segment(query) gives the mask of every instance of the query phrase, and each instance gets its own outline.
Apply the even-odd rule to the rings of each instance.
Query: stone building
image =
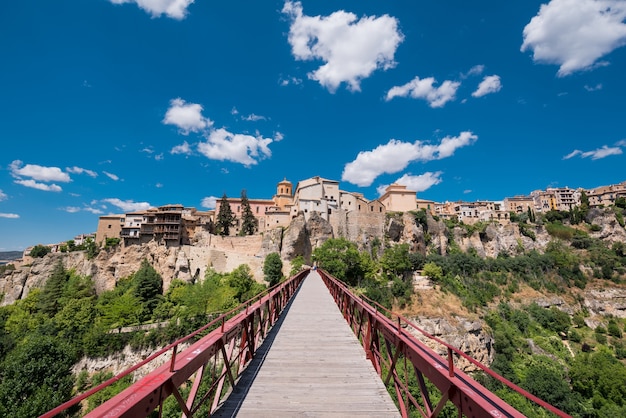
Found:
[[[529,208],[534,211],[535,209],[535,200],[530,196],[517,195],[519,196],[510,197],[504,198],[504,209],[509,212],[518,213],[526,213]]]
[[[608,206],[613,205],[616,199],[620,197],[626,197],[626,181],[618,184],[606,186],[597,187],[586,192],[589,200],[589,204],[591,207]]]
[[[114,214],[101,216],[100,215],[96,232],[96,236],[95,240],[96,244],[100,246],[103,245],[107,238],[119,238],[121,234],[122,228],[125,223],[126,214]]]
[[[394,212],[406,212],[417,209],[417,202],[416,191],[408,190],[406,186],[394,183],[390,185],[385,189],[385,193],[378,199],[385,206],[387,211]]]

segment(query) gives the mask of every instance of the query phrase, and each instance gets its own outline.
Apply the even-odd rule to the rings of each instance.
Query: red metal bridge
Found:
[[[87,398],[129,374],[147,366],[153,370],[119,394],[87,414],[88,417],[130,417],[161,416],[166,399],[175,399],[183,417],[202,416],[227,417],[291,417],[295,416],[336,417],[352,416],[377,417],[438,416],[448,402],[455,406],[460,417],[523,417],[523,415],[455,366],[455,361],[463,356],[506,385],[557,416],[568,416],[499,376],[455,348],[425,333],[405,318],[390,314],[352,294],[346,286],[322,270],[306,270],[296,275],[241,307],[216,319],[194,333],[169,345],[122,373],[41,416],[53,417],[79,404]],[[411,327],[446,347],[449,355],[444,359],[412,335],[406,327]]]

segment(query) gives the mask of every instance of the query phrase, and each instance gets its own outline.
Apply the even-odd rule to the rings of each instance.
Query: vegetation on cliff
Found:
[[[607,316],[603,325],[587,326],[589,312],[581,298],[582,291],[589,286],[621,286],[626,272],[625,244],[620,241],[609,243],[591,236],[599,228],[584,221],[588,213],[584,212],[551,212],[543,216],[525,213],[512,219],[520,225],[521,233],[532,238],[539,228],[545,228],[551,238],[544,251],[526,250],[520,245],[515,253],[502,252],[495,258],[479,257],[475,249],[462,252],[449,231],[448,252],[443,256],[432,246],[424,253],[409,251],[409,244],[372,243],[369,251],[359,251],[356,245],[341,238],[328,240],[313,252],[313,260],[332,274],[369,298],[391,309],[420,313],[420,306],[429,303],[413,291],[412,278],[417,271],[430,279],[438,291],[453,295],[468,312],[483,318],[491,329],[495,342],[495,359],[491,368],[524,389],[576,417],[603,417],[626,416],[626,368],[624,364],[626,353],[623,335],[625,320]],[[490,389],[528,416],[543,417],[546,413],[490,377],[479,375],[479,379]],[[570,300],[573,311],[568,313],[555,307],[543,307],[522,297],[528,292]],[[468,235],[485,233],[486,224],[465,225],[448,220],[448,231],[461,227]],[[426,213],[416,212],[416,224],[426,227]]]
[[[511,216],[525,242],[544,241],[541,248],[530,249],[520,241],[508,251],[500,250],[495,257],[480,256],[477,250],[460,242],[468,236],[487,243],[494,226],[483,221],[470,226],[456,221],[437,221],[422,211],[412,213],[419,238],[419,245],[379,236],[357,244],[343,238],[328,239],[312,252],[311,259],[300,255],[291,260],[292,269],[314,262],[353,288],[357,292],[388,308],[419,316],[431,301],[415,292],[414,279],[418,273],[429,278],[436,293],[456,301],[454,309],[485,320],[495,341],[494,371],[576,417],[626,416],[626,347],[624,320],[616,317],[592,318],[582,295],[590,287],[621,287],[626,271],[626,243],[620,239],[602,239],[606,222],[597,219],[610,215],[615,226],[622,223],[626,204],[595,213],[584,207],[570,212],[524,213]],[[0,416],[34,416],[108,378],[106,373],[79,375],[76,382],[69,369],[82,356],[97,357],[120,351],[123,347],[148,348],[163,345],[204,325],[209,317],[239,304],[266,288],[253,279],[249,266],[243,264],[229,273],[219,273],[209,268],[203,280],[189,283],[174,279],[164,293],[161,275],[144,259],[136,273],[117,281],[115,288],[97,295],[93,281],[57,264],[41,289],[31,289],[26,298],[0,309]],[[489,377],[477,376],[485,385],[528,416],[545,416],[534,406]],[[282,259],[274,252],[265,259],[263,274],[270,285],[282,280]],[[525,297],[531,292],[544,298],[567,299],[568,309],[541,306]],[[134,326],[147,323],[160,324],[153,330],[140,330]],[[108,395],[90,399],[90,409],[106,399]],[[110,394],[131,382],[122,380]],[[26,368],[27,358],[37,359]]]
[[[164,295],[161,277],[147,261],[143,260],[140,269],[131,276],[119,281],[114,289],[97,296],[91,278],[78,276],[72,271],[66,271],[59,261],[43,288],[32,290],[26,298],[11,305],[0,308],[0,416],[7,417],[37,416],[68,400],[78,391],[85,391],[112,376],[100,372],[93,376],[80,375],[77,382],[71,372],[72,367],[81,356],[100,357],[120,351],[127,345],[137,348],[156,348],[190,333],[205,324],[210,317],[234,307],[264,290],[265,286],[254,281],[248,266],[243,264],[229,274],[221,274],[208,269],[205,279],[197,283],[187,283],[175,280]],[[93,408],[130,383],[128,378],[109,390],[109,395],[104,393],[89,400],[89,407]],[[158,327],[147,331],[134,326],[147,323],[159,323]]]

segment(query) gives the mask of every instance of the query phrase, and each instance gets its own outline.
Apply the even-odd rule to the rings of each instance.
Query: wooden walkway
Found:
[[[317,272],[312,271],[305,280],[291,304],[258,350],[255,358],[241,377],[234,391],[214,416],[219,417],[350,417],[400,417],[399,412],[372,365],[365,357],[365,352],[341,314],[328,290]]]

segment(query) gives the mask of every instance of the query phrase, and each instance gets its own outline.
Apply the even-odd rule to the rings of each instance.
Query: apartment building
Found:
[[[530,207],[531,211],[535,211],[535,200],[530,196],[517,195],[519,196],[510,197],[504,198],[504,209],[509,212],[518,213],[526,213]]]
[[[329,220],[329,216],[336,212],[339,208],[340,200],[339,182],[337,181],[326,179],[317,176],[298,182],[294,194],[294,201],[291,210],[292,218],[297,216],[298,212],[303,212],[307,221],[311,212],[318,212],[322,218]]]
[[[586,192],[591,207],[595,207],[613,205],[616,199],[620,197],[626,197],[626,181],[620,183],[612,185],[607,186],[603,186],[592,189]]]

